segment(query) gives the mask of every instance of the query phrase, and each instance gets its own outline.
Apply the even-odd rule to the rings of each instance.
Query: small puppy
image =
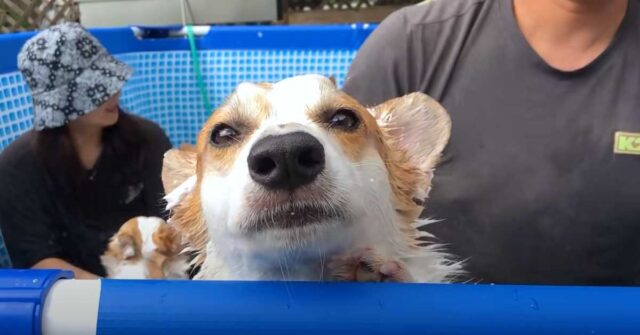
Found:
[[[136,217],[123,224],[119,230],[112,238],[105,253],[101,257],[101,261],[107,272],[107,277],[114,279],[184,279],[188,278],[189,261],[187,256],[182,252],[184,248],[180,236],[175,229],[166,223],[163,219],[155,217]]]
[[[449,282],[461,273],[461,265],[436,245],[425,243],[422,238],[431,236],[418,230],[430,221],[418,219],[431,184],[432,172],[450,135],[450,119],[443,107],[427,95],[416,93],[390,100],[369,110],[336,87],[330,79],[315,74],[288,78],[275,84],[240,84],[228,100],[213,113],[200,132],[195,149],[170,151],[165,156],[163,171],[168,207],[172,212],[170,223],[176,226],[199,255],[195,261],[202,267],[196,279],[253,280],[313,280]]]

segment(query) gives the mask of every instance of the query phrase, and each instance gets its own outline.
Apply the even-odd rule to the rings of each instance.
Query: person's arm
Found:
[[[30,268],[35,269],[61,269],[73,271],[75,279],[99,279],[100,277],[94,274],[84,270],[69,263],[59,258],[46,258],[39,261]]]
[[[343,89],[346,93],[352,96],[362,104],[366,106],[373,106],[392,98],[408,94],[411,89],[411,83],[417,75],[411,64],[412,55],[411,36],[407,23],[404,9],[394,12],[381,23],[371,34],[358,51],[346,77]]]
[[[59,242],[51,207],[46,197],[51,196],[42,185],[38,169],[26,163],[18,169],[13,166],[0,166],[0,183],[3,187],[0,197],[0,225],[9,254],[13,264],[17,268],[28,268],[41,269],[46,268],[65,269],[73,271],[76,278],[87,279],[94,279],[98,276],[73,265],[62,259],[63,249]]]

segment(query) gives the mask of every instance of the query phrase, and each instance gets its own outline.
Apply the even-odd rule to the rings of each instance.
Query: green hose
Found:
[[[204,107],[206,108],[206,112],[208,113],[213,111],[208,96],[205,83],[202,74],[197,50],[195,40],[195,38],[192,25],[187,25],[187,35],[190,46],[191,55],[193,63],[193,67],[196,77],[197,82],[199,87]]]

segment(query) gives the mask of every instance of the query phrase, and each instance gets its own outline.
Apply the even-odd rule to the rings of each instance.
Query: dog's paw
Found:
[[[338,256],[332,259],[328,266],[331,279],[341,281],[370,282],[411,282],[413,279],[405,264],[399,260],[395,260],[384,257],[371,248],[364,248],[346,255]]]

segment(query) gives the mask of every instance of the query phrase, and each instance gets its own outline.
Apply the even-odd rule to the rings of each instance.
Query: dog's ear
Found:
[[[386,141],[392,150],[399,150],[406,153],[406,158],[410,164],[429,174],[435,167],[449,139],[451,130],[451,120],[445,108],[428,95],[421,93],[413,93],[405,96],[389,100],[369,110],[376,119]]]
[[[166,152],[164,156],[162,171],[162,180],[166,195],[165,199],[167,202],[167,210],[175,207],[186,195],[192,191],[195,185],[196,177],[196,169],[197,153],[195,147],[188,145],[184,145],[179,149],[172,149]]]
[[[142,244],[137,218],[132,218],[123,224],[118,231],[113,237],[109,246],[115,250],[119,250],[122,259],[132,259],[140,256],[141,248],[141,242]]]
[[[177,187],[189,178],[195,174],[197,154],[195,148],[192,146],[184,145],[179,149],[172,149],[166,152],[163,159],[162,178],[164,189],[167,194],[172,192]]]
[[[107,249],[101,257],[101,260],[103,264],[107,269],[111,267],[116,266],[120,261],[132,259],[136,257],[135,241],[132,236],[118,233],[112,237],[108,244]]]
[[[163,222],[153,234],[152,238],[157,247],[157,252],[167,257],[177,256],[182,250],[182,239],[178,232],[174,227],[170,225],[165,222]]]
[[[117,235],[115,240],[118,246],[121,251],[123,259],[131,259],[137,256],[135,242],[133,236],[122,234]]]
[[[327,78],[332,82],[333,85],[337,87],[337,81],[335,77],[336,76],[331,75]]]

